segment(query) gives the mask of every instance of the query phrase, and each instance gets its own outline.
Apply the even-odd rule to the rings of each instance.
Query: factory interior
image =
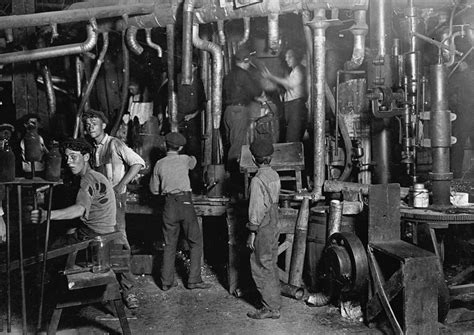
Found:
[[[474,334],[474,109],[474,23],[474,0],[0,0],[0,334]],[[93,150],[100,150],[87,120],[100,119],[104,131],[134,151],[143,163],[116,197],[125,218],[128,248],[116,248],[119,230],[56,247],[54,241],[87,220],[81,214],[71,218],[56,214],[77,204],[83,181],[70,163],[66,143],[82,140]],[[277,226],[276,278],[281,304],[277,314],[258,314],[264,297],[254,271],[255,252],[249,245],[254,209],[255,181],[262,171],[252,144],[261,141],[272,143],[270,167],[279,175],[280,187],[273,220]],[[166,213],[171,193],[153,191],[152,185],[175,132],[186,139],[182,153],[196,158],[196,166],[185,179],[192,188],[192,203],[202,242],[198,258],[183,227],[175,254],[175,282],[164,283],[163,264],[167,250]],[[293,137],[290,77],[299,68],[300,133]],[[119,278],[131,272],[134,278],[133,304],[126,298]],[[246,104],[231,100],[250,86],[259,88]],[[249,85],[238,85],[236,71],[243,61]],[[188,282],[200,256],[201,283]],[[242,111],[229,123],[232,108]],[[125,175],[137,165],[127,163]],[[40,222],[35,222],[32,213],[39,213]],[[241,133],[233,133],[239,123]]]

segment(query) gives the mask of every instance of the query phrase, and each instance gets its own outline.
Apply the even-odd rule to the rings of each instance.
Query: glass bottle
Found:
[[[41,144],[41,140],[36,128],[29,128],[26,133],[23,139],[24,143],[25,156],[25,160],[29,162],[41,161],[43,152]]]
[[[10,147],[7,139],[3,139],[5,140],[0,140],[0,182],[4,182],[13,181],[15,178],[15,156]]]
[[[59,144],[57,141],[53,141],[52,146],[50,150],[46,156],[45,165],[45,179],[49,181],[59,181],[61,176],[61,167],[62,159],[61,154],[59,148]]]

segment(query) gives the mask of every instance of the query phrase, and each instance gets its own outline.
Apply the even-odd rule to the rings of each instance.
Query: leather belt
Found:
[[[165,196],[181,196],[191,194],[191,192],[189,191],[181,191],[183,192],[170,193],[166,193]]]

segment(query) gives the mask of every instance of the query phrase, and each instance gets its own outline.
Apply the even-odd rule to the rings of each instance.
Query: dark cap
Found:
[[[250,52],[247,48],[243,47],[243,48],[238,49],[236,53],[235,54],[235,59],[236,61],[240,61],[249,60],[250,58],[251,53]]]
[[[176,147],[183,146],[186,144],[186,139],[182,134],[175,132],[171,132],[165,135],[165,140],[167,145],[171,145]]]
[[[75,139],[74,138],[71,138],[67,139],[61,143],[61,148],[63,152],[67,149],[68,149],[81,152],[81,154],[92,153],[92,146],[87,140],[83,138],[79,138]]]
[[[15,129],[13,125],[6,123],[2,123],[4,124],[0,124],[0,131],[8,130],[13,133]]]
[[[253,156],[261,158],[273,155],[274,149],[272,142],[268,140],[264,139],[256,139],[251,143],[250,148],[250,152],[251,152]]]
[[[97,118],[101,119],[106,125],[108,123],[108,119],[105,114],[102,111],[91,109],[85,112],[84,113],[82,119],[84,120],[90,118]]]

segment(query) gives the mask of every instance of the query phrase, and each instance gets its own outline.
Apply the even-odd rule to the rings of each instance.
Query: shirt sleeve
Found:
[[[189,160],[188,161],[188,166],[190,170],[194,169],[197,164],[197,159],[193,156],[188,156]]]
[[[265,214],[268,209],[265,203],[265,198],[264,187],[262,183],[259,178],[254,177],[251,181],[250,186],[249,213],[248,211],[249,218],[249,222],[246,227],[251,231],[257,231],[264,218]]]
[[[94,188],[88,180],[81,180],[80,187],[80,188],[76,197],[76,205],[80,205],[84,207],[85,209],[83,216],[80,218],[82,221],[86,221],[88,219],[91,206],[94,196],[95,190]]]
[[[154,168],[150,179],[149,186],[150,192],[155,195],[160,194],[160,179],[158,171],[158,163],[157,163]]]
[[[114,143],[116,150],[117,153],[128,166],[139,164],[144,168],[145,167],[145,163],[142,157],[140,156],[134,151],[121,141],[115,141]]]

